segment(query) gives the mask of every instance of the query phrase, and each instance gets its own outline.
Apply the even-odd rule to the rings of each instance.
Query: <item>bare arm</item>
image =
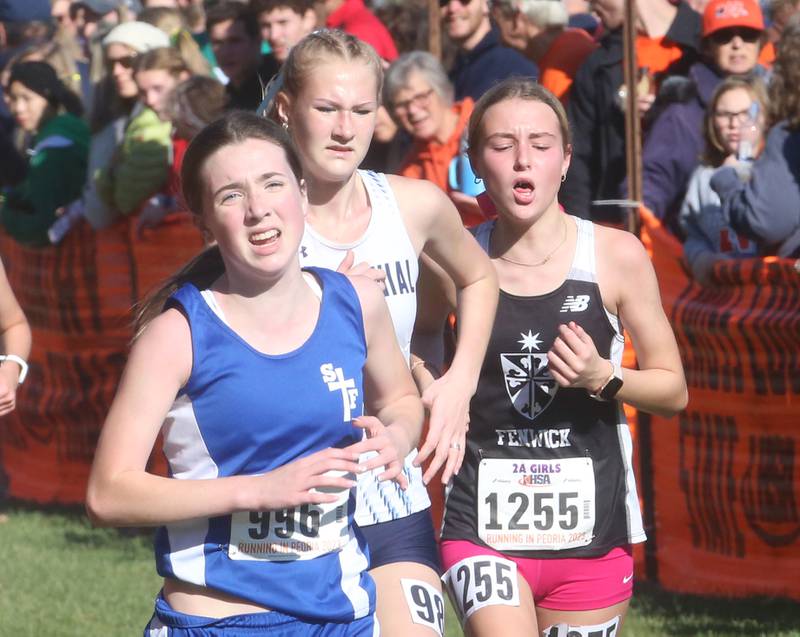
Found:
[[[640,241],[632,235],[624,233],[624,241],[615,240],[613,250],[606,249],[605,253],[613,256],[615,270],[619,277],[626,279],[620,289],[618,309],[622,324],[631,338],[636,354],[639,369],[625,369],[623,374],[624,384],[618,395],[619,399],[643,411],[669,417],[685,408],[688,400],[688,393],[682,364],[676,340],[670,324],[664,312],[656,275],[650,259]]]
[[[631,337],[637,357],[639,369],[624,368],[623,373],[623,385],[616,398],[642,410],[668,417],[685,408],[688,396],[682,366],[675,338],[661,304],[657,280],[650,259],[637,237],[620,231],[607,230],[598,232],[598,274],[605,300],[610,295],[615,302],[620,319]],[[557,382],[563,386],[584,388],[594,394],[610,376],[612,368],[611,362],[600,357],[590,336],[576,323],[572,322],[559,327],[559,335],[548,353],[549,368]]]
[[[0,353],[7,355],[16,355],[26,361],[30,355],[31,343],[31,330],[26,318],[9,284],[2,262],[0,262]],[[19,381],[21,369],[18,364],[10,360],[5,360],[0,366],[0,416],[11,412],[16,407],[16,391]]]
[[[392,181],[401,209],[419,211],[415,216],[416,227],[423,238],[422,252],[439,266],[452,280],[456,288],[458,329],[458,340],[454,358],[448,371],[425,390],[422,401],[431,409],[428,435],[415,462],[420,464],[435,450],[433,459],[424,475],[424,481],[429,482],[441,466],[445,465],[442,481],[446,484],[463,459],[463,435],[468,422],[469,402],[477,387],[478,378],[494,319],[498,295],[497,277],[490,260],[472,236],[462,225],[459,215],[447,195],[431,184],[419,181],[396,184],[397,178]]]
[[[100,437],[89,480],[86,503],[90,518],[97,524],[121,526],[132,525],[154,525],[228,514],[235,511],[281,509],[305,503],[321,503],[335,499],[335,495],[312,492],[313,488],[323,486],[352,487],[353,481],[324,475],[331,470],[358,472],[357,452],[346,449],[328,449],[315,453],[260,476],[238,476],[213,479],[174,479],[154,475],[146,472],[146,463],[163,421],[179,390],[189,378],[192,362],[190,330],[185,318],[176,310],[169,310],[153,321],[134,345]]]
[[[367,450],[379,451],[379,456],[366,465],[367,470],[379,466],[386,466],[387,470],[379,476],[380,480],[400,477],[404,458],[417,444],[420,436],[424,414],[422,403],[396,339],[390,316],[381,290],[370,280],[364,277],[353,277],[352,281],[361,301],[368,349],[368,354],[364,369],[364,387],[367,411],[375,418],[364,417],[357,419],[356,423],[366,428],[372,443]],[[401,486],[405,486],[401,477]]]

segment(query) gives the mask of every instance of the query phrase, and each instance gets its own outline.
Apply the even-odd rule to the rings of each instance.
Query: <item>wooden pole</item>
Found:
[[[626,88],[625,118],[626,166],[628,182],[628,199],[631,203],[626,209],[627,216],[626,226],[629,231],[638,234],[639,222],[638,207],[632,204],[642,200],[641,137],[641,125],[638,106],[638,94],[637,87],[639,78],[635,44],[636,38],[636,11],[635,0],[625,0],[625,9],[623,29],[624,56],[623,61],[624,84]]]
[[[441,28],[441,12],[438,0],[428,0],[428,49],[431,54],[441,61],[442,53]]]

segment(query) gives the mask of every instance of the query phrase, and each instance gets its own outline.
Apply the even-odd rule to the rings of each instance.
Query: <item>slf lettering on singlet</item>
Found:
[[[593,540],[595,519],[595,481],[592,461],[589,457],[541,460],[483,459],[480,463],[478,477],[478,535],[486,544],[499,551],[512,550],[559,550],[585,546]]]
[[[331,503],[307,504],[292,508],[279,510],[238,512],[231,515],[231,532],[228,553],[230,558],[236,560],[288,561],[312,559],[341,549],[349,542],[349,489],[322,489],[318,491],[337,494],[337,500]],[[354,475],[332,470],[328,475],[344,476],[354,480]]]

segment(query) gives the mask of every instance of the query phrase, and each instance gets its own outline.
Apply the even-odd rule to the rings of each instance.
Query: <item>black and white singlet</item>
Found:
[[[442,536],[443,540],[467,540],[512,555],[535,558],[598,557],[617,547],[646,540],[631,462],[632,442],[621,403],[594,401],[585,389],[559,387],[548,371],[547,353],[557,336],[559,325],[575,320],[592,338],[601,357],[621,362],[624,340],[617,317],[605,310],[596,278],[594,229],[591,222],[569,216],[577,225],[577,242],[573,264],[563,284],[547,294],[522,298],[500,290],[497,314],[475,395],[470,404],[470,426],[464,463],[448,490]],[[494,221],[475,228],[476,238],[487,252]]]

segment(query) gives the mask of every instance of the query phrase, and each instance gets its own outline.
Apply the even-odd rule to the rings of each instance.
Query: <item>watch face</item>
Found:
[[[606,400],[610,400],[614,398],[621,388],[623,384],[623,380],[615,376],[611,378],[599,394],[602,399]]]

